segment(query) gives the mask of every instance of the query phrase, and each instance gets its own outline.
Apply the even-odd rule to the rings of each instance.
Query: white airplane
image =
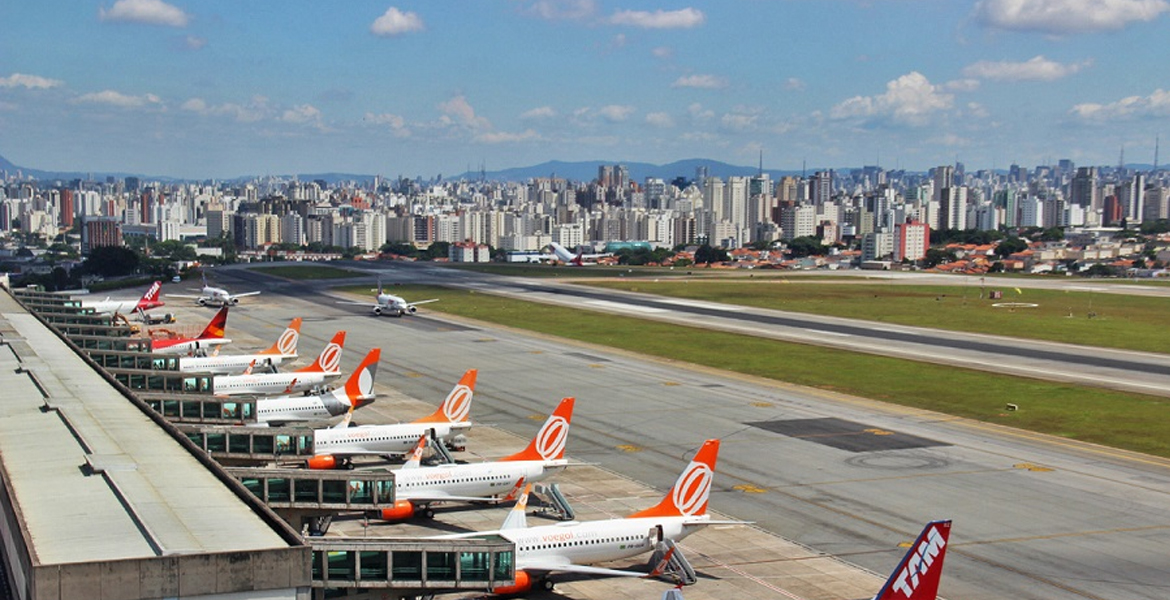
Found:
[[[193,356],[180,358],[179,367],[180,372],[200,372],[227,375],[237,375],[256,367],[276,368],[286,359],[294,359],[298,357],[297,348],[302,319],[298,317],[293,319],[275,343],[267,349],[255,354],[230,355]]]
[[[340,364],[346,332],[339,330],[322,351],[314,363],[292,372],[217,376],[212,379],[212,391],[215,395],[224,396],[247,394],[288,394],[308,390],[340,376]]]
[[[439,536],[434,539],[464,539],[496,534],[515,544],[515,584],[490,590],[495,594],[505,595],[525,593],[538,585],[549,591],[553,583],[547,576],[553,572],[567,572],[601,576],[658,577],[669,556],[648,573],[591,566],[596,563],[625,559],[654,550],[659,542],[665,540],[679,541],[703,526],[715,524],[743,524],[738,521],[713,521],[707,513],[708,498],[712,485],[720,440],[712,439],[706,441],[666,495],[656,506],[634,513],[625,518],[528,527],[524,513],[531,484],[527,484],[525,491],[498,531]]]
[[[596,259],[611,256],[611,253],[607,253],[585,254],[579,251],[575,254],[563,246],[555,242],[551,242],[549,245],[553,252],[554,259],[568,266],[592,266],[597,265]]]
[[[372,349],[342,386],[323,394],[315,395],[289,395],[257,399],[257,425],[279,426],[290,422],[323,421],[346,413],[353,409],[360,408],[374,401],[373,387],[380,355],[380,348]]]
[[[384,314],[399,317],[417,312],[418,305],[439,301],[436,299],[431,299],[413,302],[408,302],[402,297],[384,292],[383,284],[379,281],[374,305],[367,302],[336,301],[340,304],[358,305],[370,307],[375,316],[380,316]]]
[[[208,283],[205,272],[203,275],[203,285],[201,289],[191,291],[200,291],[199,295],[167,294],[168,297],[185,298],[194,298],[199,306],[216,305],[222,306],[231,305],[238,305],[240,298],[261,294],[260,290],[241,294],[231,294],[226,289],[212,286]]]
[[[82,307],[92,308],[96,314],[103,315],[121,314],[126,315],[141,311],[146,311],[163,306],[164,302],[159,301],[159,293],[161,289],[161,282],[155,280],[138,301],[128,300],[123,301],[113,300],[107,296],[105,300],[93,301],[81,298]]]
[[[228,311],[228,307],[224,305],[213,317],[209,323],[199,335],[193,338],[178,335],[169,330],[161,328],[154,328],[147,330],[151,340],[152,353],[160,354],[192,354],[232,342],[224,337]]]
[[[470,464],[454,464],[429,467],[419,467],[419,461],[426,444],[426,436],[421,436],[410,459],[402,468],[392,471],[395,476],[395,502],[392,508],[381,509],[380,517],[385,520],[405,520],[420,512],[427,517],[433,516],[432,503],[452,502],[506,501],[515,499],[515,495],[524,484],[537,482],[563,470],[568,464],[564,454],[574,403],[574,398],[564,398],[524,450],[493,462]]]
[[[409,423],[350,427],[353,410],[349,411],[343,420],[331,428],[314,430],[313,435],[314,456],[305,463],[310,469],[332,469],[350,466],[352,455],[399,455],[411,452],[421,435],[432,436],[441,442],[461,431],[470,428],[473,423],[468,419],[478,370],[470,369],[463,376],[434,413]]]

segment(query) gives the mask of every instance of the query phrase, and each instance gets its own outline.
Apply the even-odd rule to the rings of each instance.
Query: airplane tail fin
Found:
[[[522,492],[500,528],[501,530],[512,529],[523,529],[527,527],[526,516],[526,510],[528,499],[535,484],[528,483],[524,488]]]
[[[571,397],[563,399],[541,428],[523,451],[501,459],[505,461],[516,461],[525,460],[540,461],[563,459],[575,400]]]
[[[720,442],[716,439],[710,439],[704,443],[668,493],[656,506],[631,514],[627,518],[673,516],[705,516],[714,474]]]
[[[310,373],[309,372],[339,373],[341,357],[345,339],[346,332],[343,330],[337,332],[318,357],[315,362],[294,372]]]
[[[372,401],[374,396],[373,387],[380,356],[380,348],[374,348],[366,356],[357,368],[346,381],[344,385],[344,391],[347,402],[355,408],[359,408]]]
[[[139,300],[134,309],[136,311],[145,311],[165,305],[165,303],[159,300],[161,285],[161,281],[154,281],[148,289]]]
[[[201,339],[212,338],[224,338],[228,312],[228,306],[223,306],[213,317],[209,323],[198,337]]]
[[[469,416],[477,375],[477,369],[468,369],[437,410],[429,416],[413,421],[417,423],[455,423],[466,422]]]
[[[928,523],[873,600],[936,600],[946,549],[952,522],[948,519]]]
[[[296,357],[302,319],[298,317],[293,319],[274,344],[267,349],[259,353],[263,355],[276,355],[286,357]]]
[[[407,461],[402,465],[401,469],[412,469],[420,467],[422,455],[426,447],[427,441],[427,435],[421,435],[413,450],[409,455]]]

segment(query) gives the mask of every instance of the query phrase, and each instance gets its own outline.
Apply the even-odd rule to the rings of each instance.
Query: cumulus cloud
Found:
[[[723,115],[720,120],[720,127],[725,130],[737,133],[744,133],[759,130],[760,111],[740,107],[732,112]]]
[[[609,24],[650,29],[683,29],[696,27],[702,25],[705,21],[705,16],[703,12],[697,9],[688,7],[683,9],[672,11],[657,10],[653,12],[643,11],[626,10],[615,12],[608,20]]]
[[[514,143],[537,140],[541,138],[533,129],[528,129],[522,132],[486,132],[478,134],[474,138],[475,141],[489,144]]]
[[[611,122],[619,122],[624,121],[634,112],[635,108],[627,105],[608,105],[600,108],[598,112],[602,117]]]
[[[520,119],[531,120],[537,120],[554,118],[557,116],[557,112],[550,106],[542,106],[526,111],[520,115]]]
[[[201,98],[192,98],[186,101],[180,106],[181,110],[194,113],[203,116],[225,116],[233,119],[238,122],[249,123],[259,121],[273,112],[269,106],[267,98],[260,96],[254,96],[248,104],[225,103],[217,105],[211,105]]]
[[[412,32],[421,31],[425,28],[422,20],[415,12],[403,12],[395,7],[390,7],[384,14],[374,21],[370,28],[372,34],[382,37],[393,37]]]
[[[32,75],[17,73],[13,73],[12,75],[0,78],[0,88],[10,88],[21,87],[29,89],[48,89],[64,85],[63,81]]]
[[[673,57],[673,48],[666,46],[660,46],[652,49],[651,54],[655,57],[661,59],[665,59]]]
[[[982,61],[969,65],[963,69],[963,75],[972,78],[1011,81],[1054,81],[1076,73],[1090,65],[1090,61],[1066,64],[1050,60],[1041,55],[1023,62],[999,61]]]
[[[693,103],[687,109],[688,113],[693,119],[700,120],[708,120],[714,117],[714,110],[706,109],[699,103]]]
[[[299,124],[320,122],[321,116],[320,110],[311,105],[305,104],[286,109],[281,115],[280,120],[286,122]]]
[[[912,72],[888,83],[886,93],[874,96],[858,96],[848,99],[830,109],[830,117],[834,119],[845,119],[858,118],[868,120],[886,120],[897,124],[915,126],[926,125],[932,114],[951,108],[954,100],[953,95],[942,92],[940,88],[930,83],[925,76],[917,72]]]
[[[791,91],[804,91],[807,86],[806,82],[798,78],[788,78],[785,83],[784,86],[785,89]]]
[[[138,108],[153,105],[161,105],[161,99],[157,96],[153,94],[146,94],[138,96],[128,95],[112,90],[105,90],[100,92],[90,93],[82,95],[76,98],[75,102],[81,103],[100,104],[108,105],[123,108]]]
[[[376,114],[367,112],[364,117],[364,121],[375,125],[387,127],[395,137],[403,138],[411,136],[411,131],[407,126],[404,118],[398,115],[390,113],[384,113]]]
[[[1118,30],[1134,22],[1147,22],[1158,18],[1161,14],[1170,10],[1170,3],[1166,0],[979,0],[974,8],[976,19],[985,26],[997,29],[1037,32],[1056,35]]]
[[[953,80],[942,84],[942,88],[948,91],[961,92],[972,92],[978,90],[981,84],[981,83],[978,79],[968,78]]]
[[[475,129],[491,129],[492,125],[487,119],[476,115],[474,109],[463,95],[458,95],[450,100],[441,103],[437,106],[443,114],[442,120],[445,125],[456,124]]]
[[[119,22],[125,22],[178,27],[186,27],[189,22],[190,18],[183,10],[159,0],[117,0],[110,9],[99,8],[99,17],[100,21]]]
[[[187,35],[183,40],[183,45],[186,49],[193,50],[199,50],[207,45],[207,40],[204,38],[192,35]]]
[[[668,113],[662,112],[653,112],[647,114],[645,118],[646,123],[652,126],[662,128],[672,128],[675,124],[674,120]]]
[[[727,87],[728,83],[726,79],[715,75],[705,74],[697,74],[693,75],[679,77],[671,86],[677,88],[685,87],[689,88],[712,89],[721,89]]]
[[[520,10],[524,14],[547,20],[582,20],[591,17],[596,11],[596,2],[592,0],[536,0],[528,3]]]
[[[1161,118],[1170,117],[1170,91],[1158,89],[1148,96],[1130,96],[1109,104],[1085,103],[1075,105],[1070,111],[1073,116],[1087,121],[1102,122],[1146,118]]]

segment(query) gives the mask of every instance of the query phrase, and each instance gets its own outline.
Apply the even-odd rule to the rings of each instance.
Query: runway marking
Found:
[[[548,415],[540,414],[530,414],[527,418],[531,420],[538,421],[545,419]]]
[[[702,557],[709,561],[717,568],[723,568],[779,594],[783,595],[794,600],[805,600],[801,597],[746,572],[723,561],[716,560],[711,556],[689,546],[680,543],[679,546],[683,548],[687,553]]]
[[[894,432],[877,428],[868,428],[863,431],[863,433],[869,433],[874,435],[881,436],[894,435]]]
[[[1013,468],[1027,470],[1033,472],[1051,472],[1055,470],[1053,468],[1045,467],[1038,465],[1030,463],[1018,463],[1012,466],[1015,467]]]
[[[604,364],[599,364],[593,363],[595,364],[589,364],[588,367],[594,369],[602,369],[606,368]]]
[[[667,382],[662,382],[662,385],[670,387],[678,386],[682,385],[680,383],[672,381],[665,381]]]
[[[611,310],[617,312],[624,312],[653,314],[660,314],[668,311],[662,309],[635,305],[603,300],[585,300],[582,304],[592,308],[602,308]]]
[[[634,453],[641,452],[643,448],[635,445],[627,444],[617,445],[616,448],[624,452],[630,453]]]
[[[408,372],[404,374],[404,376],[410,378],[419,378],[424,377],[424,375],[420,373],[416,372]]]
[[[532,354],[536,355],[540,355],[545,353],[545,350],[530,350],[529,353]]]
[[[758,401],[756,402],[752,402],[751,405],[756,407],[765,408],[769,408],[774,406],[774,403],[770,402],[762,401]]]
[[[766,489],[750,484],[740,484],[732,487],[732,489],[745,493],[752,494],[759,494],[766,493]]]
[[[474,339],[473,342],[493,342],[498,341],[494,338],[477,338],[479,339]]]

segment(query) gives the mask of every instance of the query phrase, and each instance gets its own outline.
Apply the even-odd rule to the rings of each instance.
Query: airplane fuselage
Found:
[[[219,395],[264,394],[286,394],[309,390],[339,376],[340,372],[333,373],[319,372],[291,372],[283,373],[240,375],[232,375],[217,377],[213,380],[213,393]]]
[[[280,365],[285,357],[277,354],[251,354],[245,355],[186,357],[180,359],[180,372],[205,372],[224,375],[240,375],[255,362],[255,369],[274,368]],[[296,358],[295,354],[287,358]]]
[[[343,400],[336,391],[327,394],[304,396],[284,396],[272,398],[261,398],[257,400],[257,422],[262,425],[277,425],[290,422],[323,421],[344,414],[349,410],[349,404]]]
[[[371,455],[406,454],[414,448],[420,437],[433,429],[437,438],[444,439],[451,436],[453,432],[471,427],[470,421],[461,423],[407,423],[387,425],[374,425],[333,429],[314,430],[314,454],[351,455],[367,454]]]
[[[446,495],[458,497],[480,497],[485,498],[511,493],[522,478],[527,483],[538,482],[564,469],[568,462],[561,459],[550,461],[507,461],[461,465],[449,465],[395,470],[396,499],[436,499]]]
[[[565,523],[517,529],[500,530],[497,534],[516,544],[516,570],[558,562],[585,565],[634,557],[653,549],[657,541],[656,529],[661,525],[663,538],[679,541],[698,528],[684,527],[684,523],[700,523],[709,519],[705,515],[692,517],[648,517]]]
[[[152,352],[158,354],[192,354],[204,350],[212,349],[218,346],[230,343],[232,341],[227,338],[202,338],[200,339],[189,339],[180,341],[161,339],[154,340],[152,343]]]

